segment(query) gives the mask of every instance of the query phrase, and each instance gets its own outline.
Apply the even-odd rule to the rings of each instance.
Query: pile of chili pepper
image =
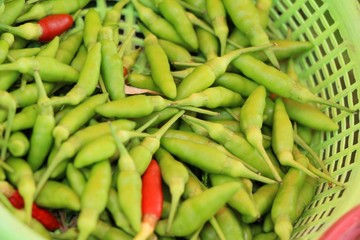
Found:
[[[109,1],[72,0],[64,4],[62,0],[48,0],[36,1],[14,0],[1,2],[0,23],[0,189],[1,202],[19,221],[47,239],[222,239],[290,239],[294,225],[311,201],[320,182],[327,181],[332,188],[346,187],[330,175],[323,162],[312,147],[316,143],[314,136],[325,131],[337,131],[339,124],[325,114],[318,105],[337,108],[351,115],[357,106],[344,106],[313,94],[301,81],[294,63],[299,55],[313,49],[310,42],[287,39],[269,32],[268,26],[272,0],[243,1],[200,0],[196,1],[178,0],[127,0]]]

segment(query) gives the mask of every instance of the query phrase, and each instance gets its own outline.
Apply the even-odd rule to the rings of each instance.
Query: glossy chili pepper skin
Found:
[[[46,229],[50,231],[54,231],[58,229],[61,225],[60,223],[52,213],[46,209],[40,207],[34,203],[32,205],[32,217],[37,220],[42,224],[43,224]],[[24,206],[24,202],[23,198],[18,191],[16,191],[10,196],[8,196],[9,201],[11,202],[13,206],[19,209],[23,208]]]
[[[27,157],[27,160],[31,166],[34,171],[38,169],[43,163],[46,159],[46,157],[49,153],[52,146],[53,142],[52,132],[55,126],[54,110],[52,106],[43,106],[42,104],[48,100],[44,86],[38,72],[35,72],[35,79],[39,94],[38,105],[38,114],[35,121],[30,139],[30,146],[29,153]]]
[[[253,47],[242,49],[235,50],[226,54],[222,56],[213,58],[204,63],[197,67],[188,75],[181,82],[178,86],[177,100],[185,98],[191,95],[192,93],[197,92],[204,90],[212,85],[216,79],[216,78],[225,73],[228,66],[231,62],[242,54],[249,52],[261,50],[270,47],[268,46]]]
[[[54,128],[53,133],[55,139],[55,143],[58,147],[64,141],[72,134],[83,126],[95,115],[95,107],[104,103],[108,100],[108,96],[107,92],[102,94],[96,94],[86,99],[80,104],[75,107],[70,111],[58,122]]]
[[[164,98],[160,96],[152,96],[141,94],[137,95],[129,96],[128,97],[105,103],[97,107],[96,107],[95,111],[99,114],[105,117],[130,118],[134,118],[143,117],[155,111],[160,110],[170,105],[171,101]]]
[[[43,81],[54,82],[64,82],[73,83],[78,81],[79,72],[70,66],[62,63],[54,58],[41,56],[34,57],[23,57],[11,63],[2,64],[0,68],[1,71],[15,70],[25,74],[34,75],[34,69],[38,69],[41,77]]]
[[[238,211],[243,216],[251,216],[257,218],[261,215],[260,214],[255,204],[252,193],[248,190],[246,186],[242,180],[238,178],[233,178],[225,175],[217,174],[212,174],[211,173],[210,178],[211,183],[215,186],[223,184],[229,182],[237,182],[240,186],[238,191],[229,199],[228,204],[230,206]]]
[[[42,42],[47,42],[51,41],[54,37],[58,36],[63,33],[67,30],[72,27],[73,23],[73,19],[71,15],[65,14],[57,14],[55,15],[50,15],[45,17],[41,19],[36,23],[28,22],[21,25],[15,27],[7,25],[0,24],[0,29],[7,31],[14,34],[27,40],[36,40]]]
[[[150,31],[159,38],[160,38],[171,41],[175,43],[185,47],[188,48],[188,46],[183,40],[174,27],[166,20],[156,13],[150,8],[147,7],[142,4],[137,0],[133,0],[131,1],[137,11],[139,18]]]
[[[56,209],[67,209],[75,211],[79,211],[81,206],[79,197],[73,189],[63,183],[58,182],[53,180],[48,180],[35,199],[36,204],[41,207]]]
[[[2,14],[0,19],[0,23],[3,24],[9,25],[13,25],[16,19],[21,13],[25,4],[25,0],[16,0],[12,1],[9,1],[5,3],[5,10]]]
[[[193,26],[191,22],[186,14],[185,9],[181,4],[174,0],[154,0],[155,4],[157,8],[164,18],[171,23],[182,38],[184,42],[186,42],[191,48],[196,50],[198,47],[198,43],[195,31]]]
[[[251,145],[258,151],[270,169],[274,177],[277,181],[281,181],[281,177],[270,160],[267,154],[266,154],[264,146],[262,144],[262,133],[263,117],[266,104],[266,97],[267,93],[265,87],[259,85],[249,96],[240,110],[240,114],[239,125],[246,138]],[[259,106],[256,108],[252,107],[254,106]]]
[[[87,97],[91,96],[94,92],[96,88],[100,76],[101,60],[101,42],[96,42],[93,47],[89,50],[83,67],[79,74],[76,84],[65,96],[55,96],[50,99],[47,104],[50,105],[58,105],[65,104],[76,105],[83,101]]]
[[[253,193],[253,197],[256,207],[258,210],[260,214],[260,216],[262,216],[270,211],[272,204],[278,190],[279,186],[279,184],[265,184],[259,188]],[[255,218],[250,216],[242,216],[242,220],[246,223],[250,223],[255,221],[259,218]]]
[[[268,182],[273,182],[273,180],[267,178],[259,175],[253,172],[247,168],[239,161],[229,156],[225,153],[221,151],[210,146],[184,140],[172,138],[161,138],[161,146],[176,156],[183,161],[188,163],[210,173],[223,174],[235,177],[247,177],[261,181]]]
[[[30,144],[28,137],[22,132],[20,131],[16,131],[18,132],[14,132],[10,135],[8,149],[10,154],[15,157],[24,157],[28,152]]]
[[[186,168],[182,163],[178,161],[168,152],[164,148],[159,148],[155,154],[156,159],[159,163],[160,168],[163,181],[167,184],[170,190],[171,196],[171,206],[168,218],[169,219],[168,226],[168,231],[171,227],[174,218],[183,193],[185,188],[185,185],[189,178],[189,174]]]
[[[184,201],[179,207],[178,212],[175,218],[171,229],[168,234],[165,233],[163,228],[166,224],[166,220],[160,220],[155,230],[160,234],[168,235],[173,236],[185,236],[190,234],[197,230],[201,226],[223,206],[228,200],[238,189],[239,185],[236,183],[227,183],[220,186],[216,186],[206,190],[199,194]],[[208,204],[203,204],[205,200]]]
[[[90,175],[81,196],[81,206],[78,221],[79,234],[78,239],[86,239],[94,230],[99,219],[101,212],[105,210],[107,202],[111,181],[111,169],[110,162],[106,160],[95,164],[91,167]]]
[[[109,128],[108,123],[104,122],[100,123],[86,127],[78,131],[74,134],[57,149],[54,157],[51,163],[49,163],[45,171],[41,177],[37,185],[37,195],[46,182],[58,165],[70,158],[75,156],[76,153],[83,145],[92,140],[103,135],[110,133],[110,129]],[[135,123],[129,120],[120,119],[118,120],[112,121],[112,125],[117,129],[127,129],[129,130],[135,128]]]
[[[295,220],[296,214],[296,210],[297,202],[300,196],[300,192],[302,188],[305,183],[307,176],[305,172],[301,170],[291,167],[285,175],[282,184],[280,185],[273,202],[271,209],[271,216],[274,223],[274,229],[276,234],[282,239],[290,239],[291,234],[293,229],[293,223]],[[297,159],[299,160],[298,164],[300,164],[306,168],[307,162],[305,159]],[[284,206],[290,206],[285,208]]]
[[[117,50],[117,46],[113,40],[113,30],[109,27],[102,27],[99,31],[98,36],[99,34],[99,40],[102,46],[101,49],[102,58],[101,63],[101,73],[104,83],[106,89],[109,94],[111,100],[114,100],[123,98],[126,96],[125,91],[125,79],[123,73],[123,62],[121,56],[118,55]]]
[[[156,160],[152,159],[148,167],[142,176],[142,198],[141,202],[142,208],[142,225],[140,230],[134,238],[138,240],[147,239],[154,231],[155,227],[157,223],[161,217],[164,199],[162,187],[162,183],[161,172],[160,167]]]

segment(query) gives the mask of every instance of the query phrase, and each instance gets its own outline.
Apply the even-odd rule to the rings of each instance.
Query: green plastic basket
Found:
[[[304,54],[297,59],[297,66],[300,70],[300,78],[307,81],[313,92],[323,97],[334,100],[359,110],[360,88],[360,45],[358,41],[360,37],[360,26],[356,23],[360,22],[360,3],[356,0],[278,0],[275,7],[271,12],[272,27],[280,30],[279,34],[286,35],[290,28],[293,38],[301,40],[307,40],[314,44],[314,49]],[[315,197],[296,224],[293,233],[293,239],[318,239],[326,229],[350,209],[360,203],[360,189],[359,185],[360,179],[360,133],[359,112],[348,114],[332,108],[326,108],[325,112],[335,120],[340,126],[339,131],[324,133],[321,137],[320,144],[314,147],[324,161],[328,170],[334,178],[348,185],[345,189],[334,188],[330,190],[325,182],[319,186]]]
[[[275,5],[270,14],[271,22],[269,28],[280,38],[284,38],[290,30],[292,39],[311,41],[315,48],[298,57],[296,62],[300,78],[311,88],[313,92],[325,98],[331,99],[351,108],[360,109],[360,45],[358,41],[360,37],[360,6],[359,0],[274,0]],[[319,184],[316,196],[296,223],[293,233],[292,239],[318,239],[331,225],[348,211],[360,203],[360,151],[360,131],[359,110],[354,115],[328,107],[323,110],[341,126],[337,132],[326,132],[319,136],[319,144],[313,147],[324,161],[328,170],[336,180],[346,183],[347,187],[343,189],[336,187],[330,189],[326,183]],[[0,204],[0,217],[7,220],[0,222],[1,240],[22,239],[24,235],[29,240],[38,240],[43,239],[17,220]],[[138,30],[135,17],[132,13],[124,11],[124,21],[120,27],[125,34],[134,27]],[[142,45],[141,35],[136,35],[133,44]]]

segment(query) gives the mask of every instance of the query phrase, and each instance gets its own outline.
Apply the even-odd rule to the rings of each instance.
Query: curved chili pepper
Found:
[[[21,25],[15,27],[8,25],[4,24],[0,24],[0,29],[8,32],[28,40],[37,40],[41,42],[46,42],[51,41],[55,37],[61,34],[67,30],[72,27],[74,21],[71,15],[67,14],[56,14],[50,15],[45,17],[41,19],[36,23],[28,22]]]
[[[37,220],[44,225],[45,228],[51,231],[58,229],[61,225],[60,223],[53,214],[49,211],[43,208],[39,207],[34,203],[33,202],[32,209],[32,217]],[[20,209],[24,207],[24,201],[18,191],[16,191],[9,197],[9,201],[11,202],[14,207]]]
[[[142,220],[141,229],[135,237],[134,240],[146,239],[152,234],[157,223],[161,216],[163,204],[163,197],[161,172],[160,167],[156,160],[152,159],[148,167],[142,176]]]

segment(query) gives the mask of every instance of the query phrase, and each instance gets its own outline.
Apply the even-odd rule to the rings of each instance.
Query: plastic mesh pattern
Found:
[[[329,1],[313,0],[278,0],[271,14],[272,22],[271,29],[279,29],[278,34],[287,35],[289,31],[292,39],[309,41],[314,44],[314,49],[304,54],[297,59],[297,66],[300,70],[300,79],[310,87],[312,91],[320,96],[337,101],[343,105],[358,109],[359,105],[360,76],[355,74],[356,68],[359,64],[351,55],[351,43],[346,40],[343,35],[341,22],[335,20],[332,15],[333,9]],[[340,129],[336,132],[328,132],[321,134],[319,144],[313,147],[319,154],[326,164],[327,168],[334,178],[349,185],[358,184],[351,180],[356,177],[360,162],[359,153],[359,113],[348,114],[332,108],[323,108],[326,113],[339,123]],[[334,212],[346,201],[344,193],[350,189],[330,188],[326,183],[321,183],[318,188],[316,196],[296,224],[293,235],[293,239],[314,239],[315,233],[322,229],[328,221],[332,220]]]

